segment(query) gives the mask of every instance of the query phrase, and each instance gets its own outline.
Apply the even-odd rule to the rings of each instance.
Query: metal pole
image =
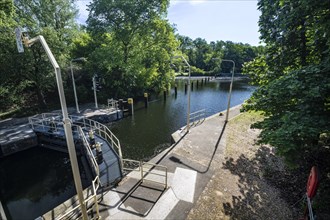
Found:
[[[229,92],[228,99],[228,103],[227,107],[226,118],[225,122],[228,122],[229,112],[231,99],[232,89],[233,84],[234,76],[235,62],[232,60],[221,60],[224,61],[231,62],[233,63],[233,67],[231,80]]]
[[[235,62],[233,60],[229,60],[218,58],[212,58],[212,60],[220,60],[221,62],[223,61],[227,62],[231,62],[233,63],[233,67],[231,81],[228,97],[228,102],[226,116],[225,122],[228,122],[229,113],[231,98],[232,89],[234,77]]]
[[[78,100],[76,90],[75,81],[73,72],[72,63],[72,59],[70,62],[71,73],[73,85],[74,94],[76,107],[76,112],[79,113],[80,113],[78,102]]]
[[[189,132],[190,126],[190,108],[191,96],[190,98],[191,90],[191,70],[190,66],[184,57],[182,55],[182,57],[186,63],[189,67],[189,71],[188,86],[188,101],[187,116],[187,132]]]
[[[62,112],[63,118],[64,127],[69,154],[75,185],[82,213],[82,216],[84,220],[88,219],[86,206],[84,200],[81,181],[76,152],[73,137],[71,125],[71,120],[69,119],[67,109],[63,85],[60,68],[43,36],[39,35],[38,38],[46,52],[46,53],[52,64],[55,70],[56,77],[59,94]]]
[[[98,109],[97,95],[96,90],[96,80],[94,75],[93,77],[93,84],[94,94],[95,104],[95,108]]]

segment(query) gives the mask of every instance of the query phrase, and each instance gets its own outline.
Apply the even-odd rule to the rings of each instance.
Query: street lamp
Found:
[[[30,39],[22,34],[18,27],[16,30],[16,36],[18,48],[19,52],[24,52],[22,41],[21,37],[23,37],[24,44],[28,47],[32,46],[34,43],[39,41],[44,49],[55,71],[55,73],[58,89],[61,106],[63,118],[63,125],[65,133],[68,150],[72,169],[75,186],[77,193],[80,206],[82,213],[83,220],[87,220],[88,218],[86,206],[83,195],[81,179],[78,164],[75,146],[72,132],[71,121],[68,116],[68,114],[65,97],[60,67],[59,66],[48,45],[43,36],[40,35],[34,38]]]
[[[226,118],[225,122],[228,122],[229,112],[230,106],[231,96],[233,83],[234,77],[235,62],[233,60],[229,60],[218,58],[212,58],[212,60],[220,60],[222,62],[229,62],[233,63],[232,75],[231,80],[229,92],[228,99],[228,103],[227,107]]]
[[[188,85],[188,99],[187,116],[187,132],[189,132],[190,124],[190,94],[191,86],[190,88],[191,74],[191,67],[187,61],[184,57],[185,56],[180,55],[178,56],[174,56],[172,57],[173,59],[180,58],[183,60],[188,67],[189,72]]]
[[[78,102],[77,94],[76,89],[74,76],[73,71],[72,62],[74,62],[85,61],[86,59],[82,57],[74,59],[73,58],[70,62],[71,73],[73,85],[74,94],[76,107],[76,112],[79,113],[80,113]]]

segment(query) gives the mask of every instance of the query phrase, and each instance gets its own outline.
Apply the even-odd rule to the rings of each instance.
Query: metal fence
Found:
[[[124,168],[123,169],[127,171],[140,172],[140,176],[141,182],[145,182],[146,181],[164,185],[164,188],[167,188],[168,177],[168,173],[167,168],[168,167],[148,162],[145,162],[128,159],[123,159]]]
[[[207,110],[203,109],[192,113],[190,113],[190,124],[192,125],[197,124],[205,120],[206,112],[206,111]]]
[[[111,132],[109,128],[102,124],[96,121],[89,119],[85,118],[81,118],[74,116],[70,116],[71,120],[73,120],[75,125],[76,124],[89,130],[92,129],[99,136],[103,138],[110,144],[112,148],[119,156],[121,167],[123,167],[122,154],[120,142],[118,138]]]
[[[118,101],[111,98],[111,99],[106,100],[108,101],[108,108],[113,110],[117,110],[118,109],[119,103]]]

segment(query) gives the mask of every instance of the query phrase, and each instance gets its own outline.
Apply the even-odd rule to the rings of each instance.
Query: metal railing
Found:
[[[141,171],[141,178],[142,182],[146,181],[156,183],[163,185],[164,185],[164,188],[167,188],[167,182],[168,176],[167,167],[165,166],[160,165],[148,162],[142,162]],[[148,180],[147,176],[148,177],[149,174],[149,177],[159,177],[164,178],[164,183],[161,182],[154,179],[149,178]],[[160,173],[162,172],[156,172],[160,170],[158,169],[162,169],[163,170],[165,174]]]
[[[196,123],[194,122],[199,122],[205,119],[206,114],[206,110],[204,109],[197,111],[190,114],[190,122],[192,125]]]
[[[86,138],[85,134],[80,126],[75,125],[77,128],[78,133],[81,138],[82,139],[84,148],[86,155],[89,159],[91,167],[93,168],[95,173],[95,177],[92,181],[92,187],[91,185],[92,194],[85,199],[84,202],[87,205],[90,200],[93,200],[93,205],[88,210],[88,212],[92,211],[94,206],[95,208],[96,215],[93,219],[100,219],[99,208],[98,202],[97,199],[97,191],[100,185],[99,174],[99,167],[95,159],[94,155],[92,151],[89,143]],[[61,220],[66,218],[73,214],[73,212],[78,211],[80,207],[80,204],[77,204],[76,206],[66,212],[62,215],[58,217],[56,217],[56,220]]]
[[[111,109],[116,109],[114,110],[118,109],[119,102],[118,101],[113,99],[112,97],[111,99],[106,100],[108,101],[108,108]]]
[[[64,134],[64,129],[63,125],[62,116],[58,114],[54,113],[45,113],[31,117],[29,117],[29,123],[31,127],[33,130],[36,129],[41,128],[43,131],[56,132],[62,131]]]
[[[167,168],[168,167],[148,162],[144,162],[135,160],[127,159],[123,159],[124,168],[122,169],[129,171],[141,172],[140,173],[140,178],[142,183],[145,181],[151,182],[159,184],[164,185],[164,188],[167,188],[168,173]],[[163,181],[159,181],[159,177],[164,180]]]
[[[91,195],[84,199],[84,203],[88,205],[88,202],[92,200],[93,204],[88,211],[89,212],[95,208],[96,215],[93,219],[99,219],[100,217],[99,212],[99,208],[97,198],[97,190],[99,189],[100,185],[99,172],[99,168],[98,164],[95,159],[94,155],[90,147],[90,145],[86,138],[85,134],[81,126],[75,124],[72,126],[76,129],[73,129],[73,133],[79,135],[79,136],[83,143],[85,154],[89,160],[91,166],[95,173],[95,177],[92,181],[91,189],[92,191]],[[32,128],[32,129],[36,129],[39,125],[45,131],[51,130],[53,132],[64,131],[63,125],[62,118],[59,114],[53,113],[44,113],[33,117],[29,117],[29,122]],[[60,220],[68,218],[72,215],[78,213],[74,213],[75,211],[79,212],[80,204],[78,204],[71,209],[67,211],[62,215],[55,218],[55,219]]]
[[[95,207],[96,216],[90,219],[93,219],[91,220],[101,219],[100,213],[99,212],[99,208],[97,196],[97,191],[99,187],[99,176],[97,176],[92,182],[92,192],[91,196],[90,196],[84,200],[84,204],[85,203],[87,207],[87,205],[90,200],[93,200],[93,205],[86,211],[89,212],[94,211],[93,208]],[[75,216],[70,216],[78,213],[74,213],[75,211],[79,212],[80,204],[77,204],[76,206],[71,209],[67,211],[62,215],[55,218],[55,220],[58,220],[69,219],[73,217]]]
[[[195,126],[204,121],[206,116],[206,110],[204,109],[197,111],[189,114],[190,120],[189,126],[191,126],[195,125]],[[188,125],[187,127],[187,125],[185,126],[181,129],[180,133],[186,130],[187,130]]]
[[[122,171],[123,171],[122,166],[123,168],[122,154],[120,142],[118,138],[111,132],[109,128],[102,124],[96,121],[90,119],[84,118],[79,118],[75,116],[70,116],[71,120],[74,121],[74,124],[84,127],[89,130],[92,129],[99,136],[105,139],[111,146],[114,151],[118,154]],[[73,119],[77,118],[76,119],[76,120]]]
[[[111,132],[109,128],[102,124],[96,121],[89,119],[76,116],[69,116],[73,124],[74,125],[78,125],[89,130],[91,129],[102,138],[104,138],[110,144],[112,148],[119,156],[121,168],[121,171],[123,171],[122,166],[123,168],[122,154],[120,142],[118,138]],[[62,116],[56,113],[42,113],[44,114],[34,116],[29,118],[29,122],[32,128],[33,129],[37,129],[39,125],[44,131],[48,131],[48,130],[53,132],[64,131],[63,125]],[[76,135],[78,131],[73,131],[73,134]]]
[[[83,140],[83,144],[86,155],[89,159],[91,167],[94,169],[95,175],[95,176],[99,176],[99,167],[94,155],[91,149],[89,142],[88,142],[84,133],[81,127],[80,126],[76,126],[79,134],[82,140]]]

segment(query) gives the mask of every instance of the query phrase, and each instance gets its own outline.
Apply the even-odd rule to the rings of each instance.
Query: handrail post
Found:
[[[166,174],[164,175],[166,175],[165,178],[165,188],[167,188],[167,179],[168,179],[167,166],[165,169]]]
[[[143,182],[144,177],[142,176],[144,176],[143,173],[143,165],[142,161],[140,161],[140,165],[141,179],[142,184]]]

